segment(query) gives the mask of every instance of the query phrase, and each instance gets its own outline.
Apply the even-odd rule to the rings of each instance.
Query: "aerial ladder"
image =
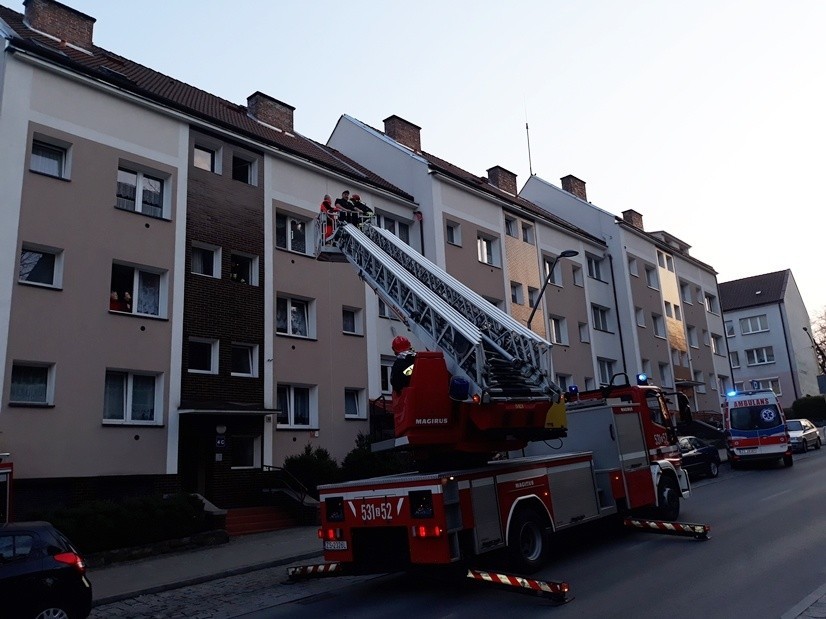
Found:
[[[437,466],[446,456],[454,463],[459,453],[468,456],[470,462],[483,461],[495,453],[522,447],[528,442],[566,436],[565,406],[560,389],[551,379],[550,344],[407,245],[390,232],[367,222],[357,225],[339,222],[333,235],[316,234],[318,259],[349,262],[358,270],[358,274],[419,340],[439,350],[418,352],[410,385],[393,403],[396,436],[392,446],[410,446],[419,462],[426,460]]]

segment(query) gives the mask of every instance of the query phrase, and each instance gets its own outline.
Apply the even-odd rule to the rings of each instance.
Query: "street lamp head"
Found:
[[[568,258],[576,256],[580,253],[579,252],[575,250],[565,250],[560,253],[559,257],[562,258]]]

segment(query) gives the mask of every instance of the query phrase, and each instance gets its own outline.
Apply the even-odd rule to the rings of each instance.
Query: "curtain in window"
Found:
[[[306,224],[295,220],[290,220],[291,234],[291,249],[297,252],[306,253]]]
[[[143,179],[142,196],[142,212],[153,217],[162,217],[163,213],[162,203],[163,195],[163,180],[144,175]]]
[[[356,392],[352,391],[345,391],[345,416],[358,416],[359,412],[358,407],[358,396]]]
[[[277,424],[289,424],[289,412],[290,408],[289,405],[288,388],[284,386],[277,386],[277,406],[279,410],[277,417]]]
[[[154,421],[155,390],[155,376],[135,375],[133,378],[132,401],[131,419],[134,421]]]
[[[307,304],[303,302],[292,300],[291,315],[291,333],[297,335],[308,336]]]
[[[213,264],[211,252],[202,248],[194,247],[192,249],[192,272],[197,274],[212,275],[212,270]]]
[[[12,369],[12,374],[10,394],[10,401],[15,402],[42,403],[47,403],[47,391],[48,367],[41,367],[23,366],[15,365]]]
[[[309,425],[310,421],[309,398],[309,388],[293,388],[294,412],[294,416],[293,423],[296,425]]]
[[[276,331],[280,333],[289,333],[288,326],[288,299],[279,298],[277,299],[276,316]]]
[[[120,372],[107,372],[105,383],[104,412],[104,419],[111,419],[124,420],[126,396],[126,384],[127,374]]]
[[[117,177],[117,207],[123,209],[135,211],[135,205],[137,182],[137,174],[123,169],[119,169]]]
[[[139,283],[137,313],[159,316],[160,288],[160,275],[141,271],[139,274]]]
[[[355,312],[348,310],[343,310],[343,331],[349,333],[356,333]]]
[[[281,248],[288,249],[287,242],[287,218],[283,215],[276,215],[276,246]]]
[[[49,146],[41,143],[35,142],[32,147],[31,170],[53,176],[61,177],[62,173],[64,153],[61,149]]]

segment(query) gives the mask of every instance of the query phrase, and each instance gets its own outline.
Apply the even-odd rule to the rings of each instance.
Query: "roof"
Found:
[[[718,283],[718,289],[720,296],[720,302],[723,312],[730,311],[763,305],[782,302],[785,296],[790,270],[786,270],[758,275],[722,283]]]
[[[27,26],[22,15],[0,4],[0,17],[14,32],[9,38],[12,52],[18,48],[75,72],[85,75],[258,142],[263,146],[272,147],[364,184],[372,186],[411,201],[413,197],[381,177],[334,149],[293,132],[287,132],[264,125],[249,116],[245,105],[238,105],[94,45],[85,52],[38,33]]]

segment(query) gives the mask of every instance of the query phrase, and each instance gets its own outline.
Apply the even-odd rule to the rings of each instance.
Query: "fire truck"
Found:
[[[550,534],[610,516],[642,514],[668,521],[679,517],[680,499],[690,496],[689,480],[682,469],[674,421],[664,390],[654,386],[631,384],[623,374],[601,389],[563,394],[549,378],[551,344],[491,304],[387,231],[370,225],[342,224],[328,240],[319,234],[318,258],[351,262],[362,278],[420,341],[432,343],[434,350],[417,352],[409,386],[393,399],[395,438],[378,448],[404,448],[412,453],[419,471],[319,486],[324,560],[357,571],[381,572],[420,566],[465,565],[488,553],[503,552],[514,570],[527,575],[540,569],[547,557]]]

